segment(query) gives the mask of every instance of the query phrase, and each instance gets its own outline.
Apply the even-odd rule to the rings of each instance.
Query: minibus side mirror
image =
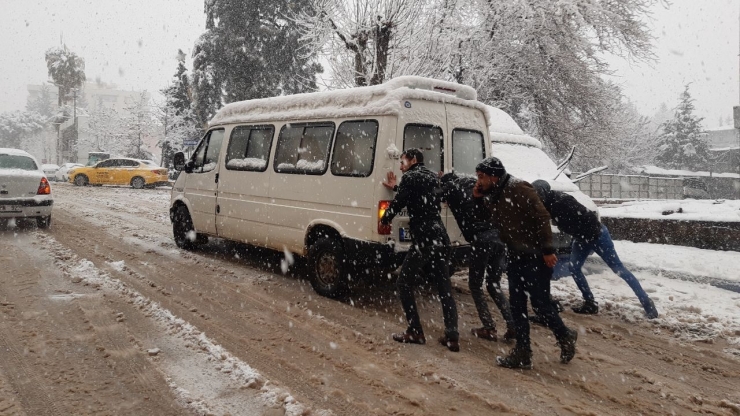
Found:
[[[187,168],[188,167],[185,161],[185,156],[183,152],[177,152],[174,156],[173,160],[174,168],[179,171],[184,170],[188,173],[190,173]]]

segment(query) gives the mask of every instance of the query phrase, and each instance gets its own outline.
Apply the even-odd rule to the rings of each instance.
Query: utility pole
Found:
[[[70,160],[73,162],[77,162],[77,155],[78,133],[78,120],[76,114],[76,108],[77,88],[73,88],[73,111],[74,133],[74,139],[73,143],[71,147],[71,155]]]
[[[162,153],[160,159],[160,165],[161,167],[165,167],[164,163],[165,161],[165,155],[166,155],[168,151],[167,146],[168,148],[167,136],[166,138],[167,130],[167,108],[165,105],[164,112],[164,133],[162,149]]]

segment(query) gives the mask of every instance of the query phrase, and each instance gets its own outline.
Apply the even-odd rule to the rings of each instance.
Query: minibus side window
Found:
[[[232,132],[227,151],[226,164],[226,168],[230,170],[253,171],[262,172],[266,170],[274,131],[274,126],[238,126]]]
[[[193,173],[202,173],[214,170],[216,168],[221,146],[224,136],[224,130],[222,129],[210,131],[207,137],[203,139],[193,155]]]
[[[274,163],[274,171],[281,173],[304,174],[322,175],[326,172],[328,165],[328,155],[331,141],[334,131],[334,123],[304,123],[302,124],[286,124],[281,130],[278,140]]]
[[[415,124],[406,124],[404,132],[404,150],[411,148],[419,148],[424,156],[424,163],[426,167],[434,172],[438,172],[443,170],[444,163],[443,156],[443,133],[440,127],[431,125]]]
[[[452,167],[456,173],[475,176],[475,167],[479,162],[485,158],[485,144],[483,134],[479,131],[463,129],[454,129],[452,135]]]
[[[378,122],[375,120],[357,120],[355,121],[344,121],[338,128],[332,154],[332,160],[331,171],[334,176],[341,176],[366,177],[372,173],[374,161],[375,150],[378,132]]]

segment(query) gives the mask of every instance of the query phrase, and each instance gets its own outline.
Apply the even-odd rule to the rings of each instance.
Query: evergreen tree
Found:
[[[171,166],[175,153],[183,148],[183,141],[197,139],[202,132],[198,125],[192,107],[190,82],[185,63],[185,54],[179,49],[178,54],[178,67],[172,84],[161,91],[165,97],[165,103],[159,115],[160,120],[165,127],[165,136],[158,146],[162,148],[162,155],[161,162],[162,166]]]
[[[190,81],[187,73],[187,69],[185,65],[185,55],[182,50],[178,50],[178,65],[173,84],[169,86],[161,91],[166,99],[166,105],[174,110],[176,115],[182,115],[190,110],[192,106]]]
[[[0,114],[0,147],[19,148],[29,148],[28,140],[34,138],[37,133],[41,132],[44,126],[44,118],[36,112],[24,111],[14,111]]]
[[[29,98],[26,107],[27,111],[37,113],[47,120],[48,120],[56,113],[50,88],[47,84],[43,84],[40,89],[39,94],[33,100]]]
[[[659,154],[655,159],[662,167],[674,169],[685,169],[696,171],[708,169],[710,160],[708,145],[702,133],[701,123],[703,119],[694,115],[694,104],[689,92],[689,88],[687,84],[680,97],[680,102],[674,113],[674,117],[663,124],[663,132],[659,138]]]
[[[61,49],[56,47],[48,49],[45,56],[47,64],[48,74],[53,81],[59,88],[58,101],[59,108],[69,102],[72,89],[81,87],[86,80],[84,59],[80,57],[75,53],[67,49],[65,44]]]
[[[299,52],[299,32],[296,24],[290,17],[299,11],[311,7],[310,0],[254,0],[247,2],[240,0],[206,0],[205,4],[206,30],[196,43],[193,54],[193,87],[196,117],[203,126],[223,103],[258,98],[313,91],[317,89],[315,74],[322,71],[321,66]]]

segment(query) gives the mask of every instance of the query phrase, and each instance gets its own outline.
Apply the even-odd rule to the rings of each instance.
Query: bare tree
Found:
[[[414,62],[420,62],[417,58],[427,52],[428,43],[413,43],[414,37],[424,30],[434,13],[430,12],[430,2],[425,0],[313,0],[313,9],[301,12],[294,18],[302,33],[301,40],[304,45],[304,54],[309,55],[317,54],[329,57],[334,86],[356,86],[377,85],[394,76],[407,72]]]

